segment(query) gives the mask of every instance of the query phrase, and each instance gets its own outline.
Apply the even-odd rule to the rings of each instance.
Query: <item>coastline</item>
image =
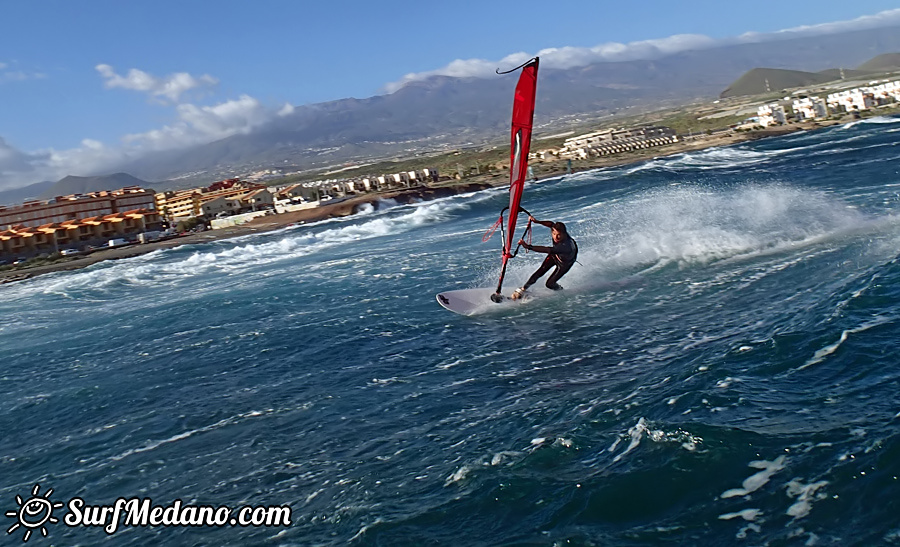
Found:
[[[508,185],[508,171],[475,176],[462,180],[446,181],[432,185],[360,195],[310,209],[260,217],[239,226],[196,233],[144,244],[136,243],[124,247],[98,250],[87,255],[65,258],[52,263],[9,270],[0,272],[0,284],[18,281],[49,273],[83,268],[102,261],[134,257],[158,250],[177,247],[182,245],[203,243],[276,230],[293,224],[314,222],[353,215],[365,204],[375,204],[381,200],[392,199],[400,203],[428,200]],[[709,148],[729,146],[739,143],[838,125],[845,121],[807,122],[746,132],[721,135],[699,135],[687,141],[610,156],[572,161],[572,173],[631,164]],[[566,175],[567,160],[539,161],[531,163],[537,180]]]

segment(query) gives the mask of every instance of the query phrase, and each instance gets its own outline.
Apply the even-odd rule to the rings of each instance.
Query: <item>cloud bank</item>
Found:
[[[806,36],[820,35],[868,29],[900,24],[900,8],[850,20],[809,26],[801,26],[769,33],[749,32],[733,38],[715,39],[705,36],[692,34],[676,35],[666,38],[633,42],[626,44],[611,42],[588,48],[564,47],[543,49],[534,54],[522,52],[511,54],[497,61],[478,59],[456,60],[441,68],[430,71],[408,74],[399,80],[383,85],[383,93],[392,93],[412,82],[425,80],[434,76],[467,77],[484,78],[494,76],[497,67],[515,67],[535,56],[540,56],[543,68],[568,69],[603,62],[618,62],[645,59],[655,59],[680,52],[736,44],[780,40]]]
[[[192,104],[177,104],[177,121],[160,129],[138,134],[126,135],[123,140],[129,147],[146,151],[159,151],[208,143],[237,134],[247,133],[279,116],[287,115],[294,111],[292,105],[286,105],[277,110],[266,107],[256,99],[244,94],[240,98],[215,105],[199,107]]]
[[[124,76],[118,74],[108,65],[102,64],[94,67],[104,80],[103,84],[106,89],[120,88],[145,93],[152,99],[174,108],[174,121],[158,129],[124,136],[119,144],[112,146],[90,139],[83,140],[78,147],[66,150],[49,149],[28,153],[17,150],[0,137],[0,190],[46,180],[57,180],[70,174],[83,176],[108,173],[116,167],[152,152],[184,148],[211,142],[237,134],[246,133],[279,117],[291,114],[295,108],[288,103],[274,109],[247,95],[208,106],[199,106],[182,100],[188,91],[217,85],[218,79],[208,75],[196,77],[186,73],[178,73],[163,77],[158,77],[137,69],[132,69]]]

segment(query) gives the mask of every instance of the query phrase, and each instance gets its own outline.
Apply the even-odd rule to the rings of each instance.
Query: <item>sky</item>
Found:
[[[76,175],[106,174],[116,164],[152,151],[183,148],[247,132],[302,105],[354,97],[359,99],[392,92],[407,82],[435,75],[490,77],[496,68],[511,68],[539,53],[543,67],[567,68],[604,60],[631,60],[723,44],[900,24],[897,0],[857,2],[817,0],[735,2],[648,0],[642,2],[457,0],[453,2],[408,1],[216,0],[0,0],[0,190]]]

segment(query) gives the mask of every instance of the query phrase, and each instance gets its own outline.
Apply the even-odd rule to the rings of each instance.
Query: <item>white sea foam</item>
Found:
[[[811,359],[796,370],[802,370],[811,366],[822,362],[829,356],[835,353],[842,344],[847,341],[850,335],[859,333],[880,325],[894,322],[897,318],[890,316],[877,316],[876,318],[857,327],[850,329],[843,330],[838,340],[834,343],[817,350]]]
[[[730,520],[736,518],[741,518],[747,521],[754,521],[758,516],[762,514],[762,511],[754,508],[755,509],[747,509],[737,512],[722,514],[717,517],[721,520]]]
[[[730,147],[723,148],[715,147],[695,152],[690,152],[653,160],[628,168],[624,173],[628,175],[650,170],[668,170],[672,171],[691,170],[711,170],[750,166],[768,161],[771,157],[788,153],[794,149],[788,149],[769,151],[759,151]]]
[[[813,245],[865,227],[868,220],[863,214],[849,209],[839,200],[822,192],[773,184],[731,188],[709,189],[695,184],[648,191],[623,201],[581,208],[579,220],[570,223],[580,247],[579,262],[597,267],[575,268],[566,277],[570,284],[584,282],[610,273],[639,270],[648,273],[674,264],[680,267],[793,249],[797,245]]]
[[[749,467],[762,470],[744,480],[741,488],[728,490],[721,494],[722,499],[747,495],[757,490],[767,484],[773,475],[784,468],[786,458],[783,454],[773,461],[752,461],[749,465]]]
[[[674,432],[666,432],[662,430],[649,429],[646,418],[641,417],[635,425],[628,429],[626,436],[618,438],[607,450],[609,453],[615,452],[622,440],[629,439],[629,444],[625,450],[614,457],[613,462],[618,462],[640,445],[642,438],[646,437],[653,442],[658,443],[678,443],[684,449],[690,451],[694,451],[697,445],[702,443],[703,439],[699,437],[682,430],[678,430]]]
[[[840,126],[835,130],[848,130],[861,125],[868,125],[875,124],[875,125],[900,123],[900,118],[892,117],[876,116],[878,117],[869,118],[862,120],[854,121]]]
[[[238,423],[247,419],[259,417],[274,412],[272,409],[264,411],[251,411],[223,419],[207,426],[183,432],[162,440],[152,441],[138,448],[130,449],[118,455],[110,458],[115,461],[121,460],[135,454],[151,451],[165,445],[179,441],[201,433],[207,432]]]
[[[803,518],[809,514],[811,510],[813,501],[825,499],[828,495],[818,491],[829,483],[826,481],[819,481],[814,483],[806,484],[801,483],[798,479],[794,479],[788,484],[787,491],[787,495],[792,498],[796,498],[796,501],[787,509],[786,514],[797,519]]]
[[[472,469],[469,466],[465,465],[458,469],[446,479],[444,485],[445,487],[450,485],[464,480],[468,476]]]

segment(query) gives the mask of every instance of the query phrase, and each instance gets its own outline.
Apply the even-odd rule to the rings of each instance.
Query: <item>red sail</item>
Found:
[[[516,236],[515,232],[521,199],[528,168],[528,155],[530,149],[536,93],[537,76],[539,59],[535,58],[522,67],[522,71],[515,92],[512,115],[510,162],[510,196],[509,209],[503,246],[502,265],[497,291],[500,292],[505,274],[507,262],[513,255],[512,251]]]

